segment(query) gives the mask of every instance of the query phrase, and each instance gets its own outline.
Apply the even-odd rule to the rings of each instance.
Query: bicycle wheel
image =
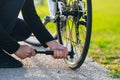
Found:
[[[72,69],[75,69],[80,67],[83,63],[87,55],[87,54],[89,47],[91,34],[92,22],[92,7],[91,0],[79,0],[82,2],[80,2],[77,0],[65,0],[65,7],[63,8],[64,10],[63,9],[63,14],[66,18],[66,20],[64,21],[59,20],[59,25],[58,29],[59,39],[60,43],[61,43],[68,48],[69,51],[71,52],[69,56],[65,59],[65,63]]]

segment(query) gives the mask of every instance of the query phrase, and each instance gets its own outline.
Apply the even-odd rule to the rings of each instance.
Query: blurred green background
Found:
[[[91,40],[90,47],[88,55],[90,57],[94,60],[92,61],[97,61],[101,65],[111,71],[112,77],[116,78],[120,77],[120,9],[120,0],[92,0],[93,13],[92,30],[92,35]],[[38,0],[38,4],[36,7],[37,12],[42,19],[45,15],[49,15],[49,13],[47,4],[47,0]],[[47,25],[50,26],[52,25]]]

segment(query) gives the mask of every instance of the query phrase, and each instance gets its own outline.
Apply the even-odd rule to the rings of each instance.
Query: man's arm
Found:
[[[18,41],[16,41],[6,32],[1,24],[0,25],[0,48],[1,48],[7,51],[7,52],[12,54],[13,53],[17,51],[20,46],[17,42]]]
[[[44,26],[36,12],[35,9],[33,0],[26,0],[26,1],[23,7],[22,12],[24,20],[27,22],[28,26],[30,26],[30,27],[32,31],[36,37],[41,43],[45,48],[46,46],[46,42],[53,40],[54,40],[54,39],[47,30]]]
[[[27,23],[30,27],[32,31],[36,37],[41,43],[44,47],[48,46],[50,49],[54,51],[54,53],[53,57],[56,59],[62,58],[66,58],[68,53],[68,52],[67,48],[55,41],[54,39],[47,30],[44,26],[39,18],[39,17],[36,12],[35,9],[34,5],[33,0],[26,0],[26,2],[22,10],[23,17]]]

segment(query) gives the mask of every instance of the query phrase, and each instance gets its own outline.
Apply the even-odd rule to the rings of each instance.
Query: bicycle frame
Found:
[[[56,2],[57,12],[56,10],[57,14],[56,12],[57,18],[56,24],[58,35],[58,39],[61,45],[62,44],[63,44],[61,35],[60,28],[60,22],[59,24],[60,20],[60,15],[58,5],[58,0],[56,0]]]

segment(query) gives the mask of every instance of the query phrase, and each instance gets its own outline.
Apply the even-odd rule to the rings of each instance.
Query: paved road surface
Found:
[[[94,62],[93,63],[90,59],[86,59],[85,63],[78,69],[74,71],[68,68],[65,64],[63,60],[55,60],[50,56],[40,55],[36,55],[35,57],[23,60],[21,61],[24,63],[24,67],[23,68],[7,69],[0,69],[0,80],[120,80],[120,79],[113,79],[109,77],[109,71],[105,69],[100,66],[99,65],[98,63]]]

